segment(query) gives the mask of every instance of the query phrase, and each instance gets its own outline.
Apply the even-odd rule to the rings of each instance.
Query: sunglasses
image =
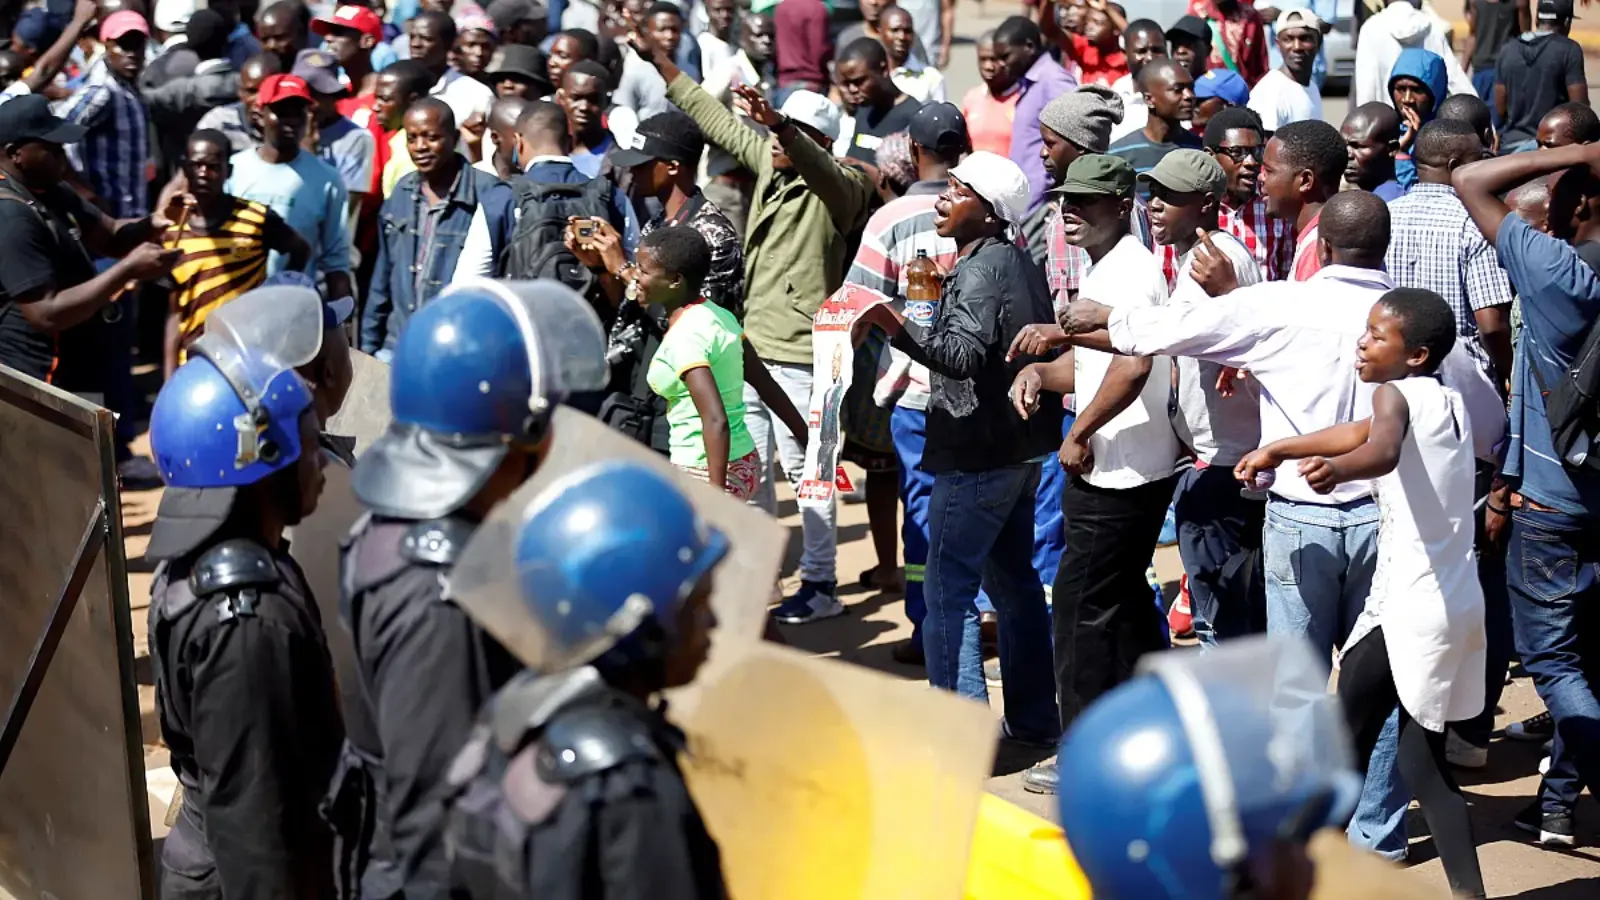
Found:
[[[1213,148],[1212,152],[1224,154],[1231,158],[1236,163],[1242,163],[1247,157],[1259,161],[1264,157],[1264,147],[1260,146],[1250,147],[1236,147],[1221,147]]]

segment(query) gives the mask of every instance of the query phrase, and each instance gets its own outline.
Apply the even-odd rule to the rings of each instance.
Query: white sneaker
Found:
[[[1551,758],[1548,756],[1543,756],[1538,766],[1538,771],[1541,776],[1547,775],[1551,764]]]
[[[1465,769],[1481,769],[1487,765],[1488,747],[1480,747],[1458,736],[1454,730],[1447,730],[1445,749],[1448,764]]]

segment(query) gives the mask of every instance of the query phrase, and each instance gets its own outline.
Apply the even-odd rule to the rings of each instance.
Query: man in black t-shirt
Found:
[[[855,127],[846,156],[870,164],[875,164],[877,148],[884,136],[907,130],[921,104],[900,91],[891,79],[887,50],[874,38],[861,38],[847,45],[836,60],[835,78],[846,104],[854,108]]]
[[[1195,105],[1194,80],[1184,66],[1171,59],[1154,59],[1142,69],[1139,78],[1139,86],[1148,110],[1147,125],[1142,129],[1125,136],[1110,145],[1109,154],[1127,160],[1138,175],[1151,169],[1172,150],[1183,148],[1200,149],[1202,140],[1184,127],[1184,123],[1193,117]],[[1141,198],[1148,200],[1148,185],[1141,182],[1138,188]]]
[[[105,313],[115,309],[110,303],[131,282],[149,281],[170,270],[179,254],[146,242],[171,223],[163,214],[136,220],[113,220],[62,185],[68,164],[61,145],[81,140],[86,130],[52,115],[45,97],[31,94],[0,105],[0,246],[6,247],[4,265],[0,265],[0,363],[72,392],[102,394],[110,380],[104,366],[107,333]],[[96,272],[94,257],[115,257],[118,261],[101,274]]]
[[[1554,107],[1564,102],[1589,103],[1582,48],[1568,37],[1573,15],[1572,0],[1539,0],[1535,30],[1508,41],[1500,51],[1495,72],[1494,108],[1503,123],[1502,151],[1512,152],[1522,149],[1532,149],[1540,119]]]

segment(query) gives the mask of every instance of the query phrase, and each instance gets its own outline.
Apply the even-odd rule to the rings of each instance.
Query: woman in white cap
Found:
[[[931,392],[923,466],[935,475],[929,525],[931,547],[924,587],[927,611],[922,630],[927,671],[933,686],[988,702],[979,649],[979,617],[975,602],[981,583],[993,602],[1008,651],[1000,656],[1006,713],[1002,734],[1025,743],[1050,746],[1061,734],[1054,694],[1049,612],[1032,562],[1035,493],[1040,479],[1039,458],[1057,449],[1061,433],[1061,403],[1045,403],[1027,420],[1016,414],[1008,396],[1013,378],[1033,357],[1006,358],[1012,339],[1028,324],[1052,321],[1052,303],[1042,272],[1010,237],[1027,212],[1031,187],[1021,168],[1005,157],[979,150],[949,172],[949,185],[935,205],[937,233],[959,245],[959,258],[947,276],[932,326],[921,336],[903,330],[904,319],[888,305],[874,307],[859,320],[882,327],[894,335],[893,345],[930,369]]]

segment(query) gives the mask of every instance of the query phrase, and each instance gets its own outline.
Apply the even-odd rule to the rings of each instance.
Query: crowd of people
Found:
[[[1338,699],[1365,782],[1348,824],[1352,843],[1393,860],[1407,855],[1406,807],[1418,798],[1454,891],[1484,896],[1470,821],[1451,769],[1484,767],[1507,669],[1518,658],[1550,711],[1505,729],[1507,738],[1549,743],[1539,794],[1515,821],[1545,846],[1572,846],[1577,795],[1600,780],[1593,604],[1600,585],[1595,325],[1600,306],[1600,139],[1567,0],[1471,0],[1459,56],[1442,19],[1404,0],[1358,14],[1351,112],[1338,127],[1322,120],[1329,10],[1198,0],[1174,23],[1135,19],[1110,0],[1046,0],[976,39],[980,83],[956,98],[946,82],[956,4],[864,0],[848,25],[821,0],[592,0],[251,5],[237,0],[54,0],[13,10],[0,56],[0,362],[118,412],[118,470],[125,491],[166,485],[148,556],[160,562],[150,630],[163,732],[186,795],[163,859],[162,897],[625,896],[722,896],[717,853],[676,773],[677,734],[649,698],[692,679],[705,652],[710,582],[732,536],[703,528],[677,487],[639,467],[600,464],[525,511],[504,552],[541,639],[513,641],[473,617],[455,562],[481,522],[540,466],[556,402],[588,413],[734,498],[776,513],[778,476],[797,485],[839,456],[861,466],[876,562],[860,585],[903,594],[914,636],[893,652],[939,688],[979,701],[1004,691],[1000,739],[1047,753],[1151,654],[1192,633],[1208,651],[1260,633],[1307,642],[1324,674],[1338,661]],[[315,508],[323,459],[348,467],[366,516],[344,546],[343,624],[321,623],[280,535]],[[795,627],[843,615],[833,499],[800,506],[799,586],[770,615]],[[352,348],[391,365],[393,426],[358,458],[323,428],[350,388]],[[848,290],[880,298],[851,323],[851,347],[822,360],[814,331],[823,301]],[[1051,757],[1024,773],[1024,786],[1073,804],[1079,775]],[[360,671],[334,685],[322,628],[350,629]],[[1152,555],[1176,542],[1185,574],[1177,597],[1154,585]],[[150,409],[132,372],[140,358],[165,382]],[[130,449],[148,419],[153,460]]]

